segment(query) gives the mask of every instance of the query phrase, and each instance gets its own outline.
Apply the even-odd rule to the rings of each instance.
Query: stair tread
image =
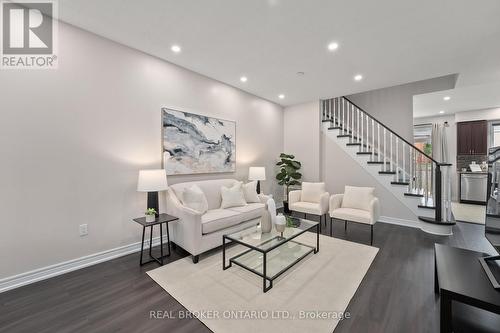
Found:
[[[373,155],[378,155],[378,153],[374,153],[370,151],[366,151],[364,152],[358,152],[355,154],[360,155],[370,155],[375,154]]]
[[[425,196],[423,194],[411,193],[408,192],[403,194],[406,196],[421,197]]]
[[[334,127],[329,127],[328,130],[340,129],[342,127],[336,126],[332,126]]]
[[[433,209],[437,208],[434,206],[421,205],[418,205],[418,208]]]
[[[359,143],[348,143],[345,145],[350,146],[360,146],[363,144]]]
[[[379,174],[389,174],[393,175],[397,173],[394,171],[379,171]]]
[[[366,163],[371,164],[377,164],[382,165],[385,163],[382,161],[369,161]],[[390,162],[385,162],[386,164],[390,164]]]
[[[392,181],[394,182],[391,182],[391,184],[396,185],[403,185],[408,186],[409,184],[409,182],[396,181]]]

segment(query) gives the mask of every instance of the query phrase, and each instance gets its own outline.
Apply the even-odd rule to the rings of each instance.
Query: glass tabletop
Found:
[[[289,226],[287,226],[282,234],[276,231],[275,225],[269,233],[262,233],[260,225],[256,226],[231,234],[226,235],[224,236],[230,240],[235,241],[251,248],[260,249],[258,250],[265,251],[272,250],[278,246],[287,242],[291,239],[296,237],[303,233],[316,227],[320,223],[304,219],[294,217],[289,222]]]

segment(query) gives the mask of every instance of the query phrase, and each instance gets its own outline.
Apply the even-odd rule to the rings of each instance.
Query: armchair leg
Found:
[[[370,245],[373,245],[373,225],[371,225],[371,238]]]
[[[334,218],[330,217],[330,236],[333,237],[333,219]]]
[[[193,263],[196,264],[198,263],[199,259],[199,255],[193,255],[192,258]]]
[[[345,232],[347,229],[347,220],[345,220]]]

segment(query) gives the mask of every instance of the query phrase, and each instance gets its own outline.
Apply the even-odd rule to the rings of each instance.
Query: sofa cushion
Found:
[[[370,206],[371,202],[374,197],[374,187],[361,187],[345,186],[344,195],[342,201],[342,208],[348,208],[359,209],[367,211],[370,211]]]
[[[339,208],[330,213],[330,216],[337,219],[350,221],[362,223],[367,224],[373,224],[373,221],[371,219],[371,215],[369,211],[362,210],[349,208]]]
[[[318,215],[322,215],[322,214],[319,203],[304,202],[300,201],[302,202],[297,202],[289,206],[290,210],[304,213],[309,214]]]
[[[319,203],[321,195],[326,191],[325,183],[316,183],[302,182],[301,196],[300,201],[304,202]]]
[[[256,190],[257,185],[257,181],[252,181],[250,182],[242,185],[242,188],[244,193],[245,199],[247,203],[259,203],[260,201],[259,197]]]
[[[234,207],[227,209],[215,209],[207,211],[202,217],[202,233],[207,234],[228,228],[250,220],[260,218],[264,210],[265,204],[254,203],[240,207]]]
[[[203,214],[208,210],[208,204],[205,195],[201,189],[196,185],[192,185],[191,187],[185,188],[182,194],[182,204],[187,207],[199,212]]]
[[[220,188],[222,200],[220,208],[225,209],[225,208],[243,206],[247,204],[245,200],[244,194],[242,188],[242,183],[238,182],[231,187],[230,188],[223,186]]]
[[[182,193],[185,188],[194,185],[198,185],[205,195],[208,205],[208,209],[215,209],[220,208],[221,204],[221,195],[220,190],[221,186],[232,187],[237,181],[233,179],[215,179],[213,180],[205,180],[189,182],[179,183],[171,185],[169,186],[174,192],[181,203],[182,201]]]

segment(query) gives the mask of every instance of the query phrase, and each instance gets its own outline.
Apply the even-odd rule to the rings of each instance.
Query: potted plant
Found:
[[[146,212],[145,211],[146,222],[150,223],[155,221],[156,219],[156,213],[157,213],[155,209],[153,208],[148,208]]]
[[[276,164],[279,168],[279,172],[276,176],[279,185],[283,185],[286,186],[286,196],[284,202],[284,209],[285,213],[289,213],[288,202],[289,186],[300,185],[300,180],[302,175],[299,171],[301,167],[301,163],[295,160],[295,156],[290,154],[282,153],[279,155],[280,161]]]

